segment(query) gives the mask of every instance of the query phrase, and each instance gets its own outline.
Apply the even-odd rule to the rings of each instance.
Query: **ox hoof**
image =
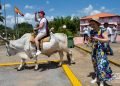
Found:
[[[62,63],[59,63],[58,66],[61,67],[62,65]]]
[[[20,71],[24,69],[22,69],[17,69],[17,71]]]
[[[71,64],[75,64],[75,61],[71,61]]]
[[[40,68],[35,69],[34,67],[34,71],[40,70],[38,69]]]
[[[75,64],[75,63],[74,59],[71,59],[68,55],[67,60],[68,58],[68,63],[71,64]]]
[[[75,61],[70,60],[69,62],[68,60],[68,64],[71,65],[71,64],[75,64]]]
[[[38,65],[37,64],[34,69],[34,71],[40,70],[39,69]]]
[[[25,62],[24,64],[19,66],[17,69],[17,71],[19,71],[24,70],[26,65],[27,65]]]
[[[17,71],[21,71],[25,69],[25,67],[20,67],[22,68],[17,68]]]

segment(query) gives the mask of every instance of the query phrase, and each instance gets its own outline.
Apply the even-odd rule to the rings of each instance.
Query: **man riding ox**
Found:
[[[35,20],[38,21],[39,21],[39,26],[34,29],[34,30],[38,30],[38,34],[37,35],[35,38],[36,48],[37,46],[37,51],[36,55],[39,55],[41,53],[39,45],[40,45],[39,42],[40,40],[46,36],[49,36],[48,27],[48,22],[46,18],[43,16],[45,16],[45,12],[43,11],[38,12],[39,16],[41,19],[40,21],[37,19],[36,14],[35,12]]]
[[[60,56],[60,61],[59,65],[61,66],[63,61],[63,56],[64,56],[63,52],[66,52],[67,58],[69,63],[75,63],[74,60],[74,58],[72,56],[72,51],[68,48],[67,39],[67,35],[63,33],[54,33],[54,35],[51,31],[50,34],[48,34],[49,30],[48,32],[48,26],[47,19],[44,18],[45,13],[42,10],[41,12],[40,10],[39,15],[41,18],[38,28],[35,29],[35,30],[37,29],[38,31],[38,33],[36,37],[35,36],[35,40],[36,46],[35,44],[31,42],[32,33],[31,35],[31,33],[27,33],[23,35],[20,39],[14,40],[8,40],[4,38],[0,35],[0,38],[6,42],[7,55],[9,56],[18,54],[21,58],[21,63],[18,68],[18,70],[20,70],[24,68],[26,59],[30,59],[34,58],[35,60],[35,70],[39,69],[38,68],[38,63],[37,58],[40,53],[45,55],[49,57],[50,56],[55,53],[58,52]],[[49,36],[49,41],[44,41],[44,38],[49,35],[51,35]],[[43,41],[42,42],[40,45],[39,41]],[[36,47],[37,45],[37,53],[36,51]],[[41,52],[39,48],[39,46],[41,48]],[[48,40],[48,37],[47,38]]]

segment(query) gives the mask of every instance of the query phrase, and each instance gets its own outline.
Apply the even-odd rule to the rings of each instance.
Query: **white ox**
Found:
[[[35,57],[36,49],[35,45],[30,42],[30,40],[31,34],[29,33],[27,33],[23,35],[20,39],[14,40],[7,40],[0,36],[1,39],[5,41],[6,41],[6,45],[7,51],[8,56],[15,55],[18,53],[18,54],[21,58],[21,63],[18,68],[18,70],[20,70],[24,67],[26,59],[29,59],[34,58],[35,60],[35,70],[39,69],[38,68],[37,57],[36,55]],[[59,65],[62,65],[63,57],[64,54],[62,53],[65,52],[67,53],[67,58],[70,64],[71,63],[75,63],[74,60],[74,58],[72,56],[72,52],[67,46],[67,36],[65,34],[61,33],[54,33],[56,34],[51,33],[50,35],[50,39],[51,38],[49,42],[45,42],[43,43],[42,54],[49,56],[57,52],[59,53],[60,57],[60,61]],[[24,52],[25,53],[20,53],[20,52]]]

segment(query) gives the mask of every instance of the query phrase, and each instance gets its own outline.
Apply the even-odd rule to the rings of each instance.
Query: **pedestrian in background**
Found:
[[[105,28],[108,34],[109,41],[111,42],[111,37],[113,33],[112,32],[112,28],[110,28],[108,22],[105,22],[104,24],[104,28]]]
[[[117,24],[113,24],[112,32],[113,31],[112,43],[116,43],[117,33]]]
[[[112,33],[110,34],[111,38],[110,36],[110,42],[113,43],[113,42],[114,38],[113,40],[115,32],[114,27],[115,29],[114,24],[109,24],[109,28],[111,29]]]
[[[109,42],[105,43],[105,46],[107,50],[106,49],[107,54],[113,55],[113,51],[111,47],[110,46],[111,39],[112,33],[112,29],[110,28],[108,23],[106,21],[104,24],[104,28],[107,29],[103,31],[107,31],[109,40]]]
[[[84,33],[83,31],[84,37],[83,42],[84,44],[88,44],[88,39],[90,32],[89,28],[86,26],[83,28]]]

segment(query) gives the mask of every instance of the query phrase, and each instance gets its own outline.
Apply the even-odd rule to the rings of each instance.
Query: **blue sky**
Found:
[[[23,22],[26,21],[33,24],[35,23],[34,20],[34,12],[41,10],[44,10],[46,13],[46,18],[47,16],[48,20],[52,20],[54,17],[59,16],[76,16],[80,17],[90,15],[96,14],[97,13],[106,12],[120,15],[120,9],[119,11],[120,5],[120,0],[1,0],[2,3],[6,3],[7,19],[8,26],[12,26],[14,23],[14,10],[13,12],[14,6],[16,6],[22,11],[25,16],[24,18],[19,16],[19,22]]]

